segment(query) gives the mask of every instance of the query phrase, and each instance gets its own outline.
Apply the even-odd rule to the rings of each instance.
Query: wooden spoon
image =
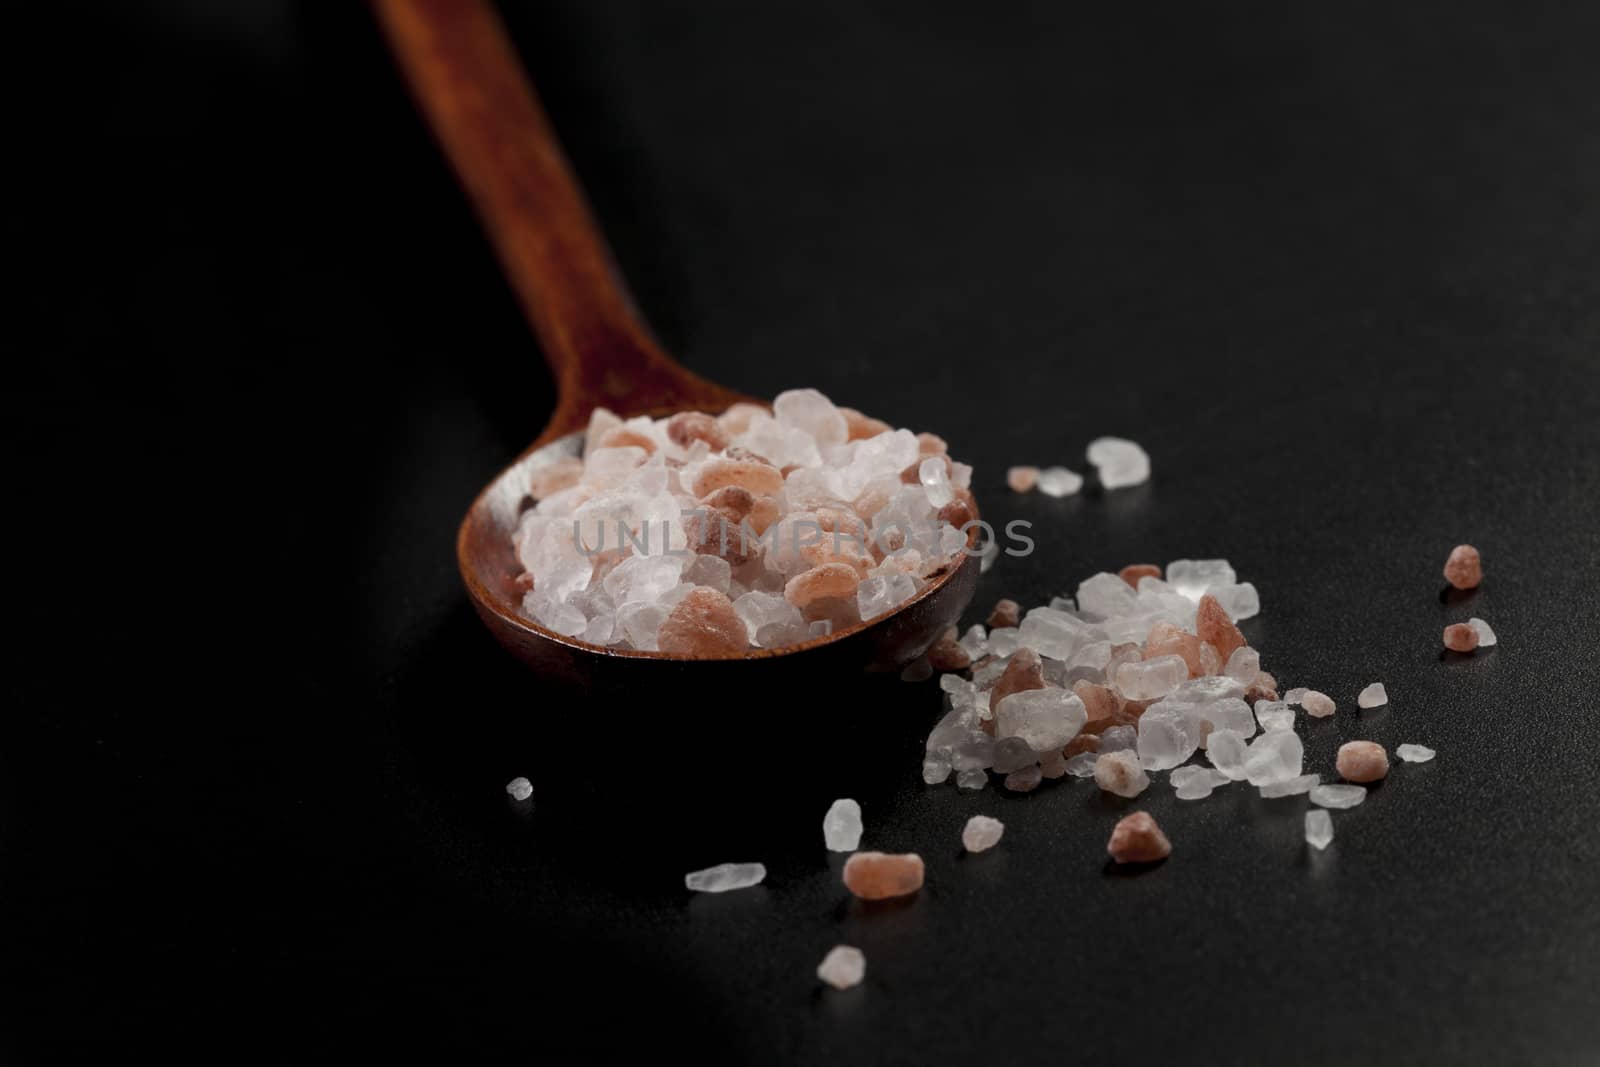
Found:
[[[462,182],[534,329],[557,382],[558,404],[541,436],[478,495],[459,529],[457,558],[472,604],[498,640],[536,671],[592,690],[622,691],[664,671],[706,673],[705,663],[718,663],[717,676],[737,663],[762,664],[763,684],[781,684],[772,676],[781,662],[797,679],[820,668],[891,669],[921,655],[959,616],[973,596],[979,569],[976,558],[963,556],[896,611],[796,646],[752,651],[734,660],[698,660],[597,646],[546,629],[519,614],[521,595],[513,583],[520,570],[510,535],[527,505],[530,473],[562,457],[581,454],[584,428],[593,409],[602,405],[625,418],[642,414],[658,417],[686,409],[717,413],[748,397],[695,375],[665,356],[634,307],[498,17],[484,0],[375,0],[375,11],[414,95]]]

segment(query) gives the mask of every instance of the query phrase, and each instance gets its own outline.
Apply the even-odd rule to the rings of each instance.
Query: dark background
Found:
[[[771,722],[750,693],[748,729],[707,732],[702,759],[669,758],[636,742],[636,715],[694,716],[693,709],[601,708],[547,691],[495,648],[469,612],[453,568],[452,531],[475,491],[539,431],[553,398],[530,332],[359,4],[189,3],[64,9],[11,35],[6,396],[15,608],[0,768],[0,1052],[20,1064],[149,1050],[260,1062],[513,1054],[558,1063],[628,1051],[750,1062],[1592,1062],[1600,1056],[1596,596],[1600,302],[1600,8],[1578,4],[537,3],[510,6],[507,18],[642,307],[668,348],[697,372],[760,396],[798,385],[950,440],[991,519],[1032,519],[1039,551],[985,576],[972,618],[1003,594],[1032,605],[1125,562],[1225,555],[1262,590],[1264,613],[1245,630],[1283,684],[1323,688],[1342,705],[1336,719],[1301,726],[1309,768],[1326,773],[1345,738],[1435,746],[1435,763],[1398,767],[1317,856],[1300,843],[1304,798],[1266,802],[1241,785],[1180,805],[1162,777],[1141,800],[1175,842],[1169,862],[1134,878],[1108,872],[1102,846],[1123,805],[1070,781],[1021,797],[921,786],[920,744],[940,705],[934,684],[817,679],[813,723]],[[865,805],[868,846],[923,853],[929,885],[908,904],[870,909],[847,900],[816,824],[841,794]],[[1149,486],[1058,501],[1004,492],[1010,463],[1082,465],[1082,447],[1104,432],[1137,438],[1155,460]],[[764,888],[691,900],[682,873],[728,859],[763,859]],[[841,996],[819,989],[812,968],[839,941],[867,951],[867,984]],[[1483,549],[1489,578],[1472,598],[1442,597],[1439,566],[1460,540]],[[1485,616],[1502,644],[1468,659],[1440,657],[1441,625]],[[957,833],[976,811],[1009,825],[995,853],[961,857]],[[536,771],[532,810],[507,803],[503,782]],[[1355,692],[1381,678],[1391,706],[1358,714]]]

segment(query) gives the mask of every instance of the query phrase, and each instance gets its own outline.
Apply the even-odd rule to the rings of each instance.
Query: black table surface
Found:
[[[683,363],[757,396],[805,384],[898,424],[936,430],[969,462],[988,518],[1031,520],[1038,549],[985,575],[969,623],[1002,595],[1033,605],[1125,563],[1225,555],[1265,604],[1244,630],[1282,683],[1326,690],[1339,714],[1300,725],[1310,769],[1328,776],[1342,740],[1428,744],[1436,761],[1396,767],[1319,855],[1302,844],[1303,798],[1265,802],[1244,785],[1184,804],[1162,777],[1132,806],[1068,780],[1023,796],[922,786],[920,745],[941,707],[935,683],[818,678],[815,715],[838,725],[821,741],[760,716],[761,694],[715,694],[750,705],[750,730],[707,733],[701,760],[664,760],[632,740],[637,715],[696,717],[694,708],[602,707],[549,692],[496,648],[468,610],[451,558],[454,527],[474,493],[537,432],[553,402],[549,378],[485,243],[358,4],[132,5],[40,28],[8,169],[7,242],[26,275],[8,332],[19,620],[0,763],[0,893],[7,1063],[200,1044],[244,1062],[521,1055],[542,1063],[681,1052],[732,1062],[1594,1063],[1600,1056],[1600,798],[1596,597],[1600,518],[1600,7],[1572,4],[680,4],[565,1],[511,6],[507,18],[648,320]],[[928,885],[901,906],[866,907],[847,898],[818,823],[838,795],[863,802],[866,847],[921,852]],[[1082,467],[1086,442],[1105,433],[1138,439],[1154,458],[1148,486],[1057,500],[1007,493],[1003,470],[1019,462]],[[1109,827],[1134,805],[1154,813],[1175,845],[1166,864],[1127,878],[1105,863]],[[769,866],[761,888],[713,898],[683,891],[686,870],[746,858]],[[813,968],[839,942],[867,952],[866,984],[842,995],[820,988]],[[1443,595],[1440,565],[1462,540],[1483,549],[1488,579],[1468,598]],[[1484,616],[1501,643],[1470,658],[1440,653],[1442,625]],[[975,812],[1007,823],[995,852],[962,856],[958,831]],[[531,809],[508,802],[505,781],[551,763],[581,773],[536,780]],[[815,747],[804,775],[771,774],[789,740]],[[1390,705],[1358,713],[1355,693],[1378,679]],[[547,726],[587,723],[576,743]]]

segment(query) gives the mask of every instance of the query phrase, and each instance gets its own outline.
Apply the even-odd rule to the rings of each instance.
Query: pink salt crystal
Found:
[[[517,574],[512,581],[513,588],[520,593],[526,593],[531,591],[534,587],[534,577],[532,572],[524,571]]]
[[[692,494],[701,499],[727,486],[740,486],[756,496],[775,496],[783,490],[783,475],[769,463],[755,457],[737,459],[712,458],[701,467],[691,488]]]
[[[843,883],[852,894],[864,900],[878,900],[902,896],[917,892],[923,885],[925,872],[923,859],[917,853],[895,854],[868,851],[853,853],[843,867]]]
[[[1479,638],[1477,630],[1469,624],[1458,623],[1447,626],[1443,631],[1443,642],[1446,648],[1456,652],[1466,653],[1471,652],[1478,646]]]
[[[1332,716],[1336,710],[1335,702],[1327,695],[1318,691],[1307,691],[1302,697],[1300,704],[1309,716],[1317,718]]]
[[[944,672],[965,670],[971,663],[971,656],[958,642],[955,637],[947,634],[932,646],[927,653],[928,661],[934,670]]]
[[[1067,758],[1087,752],[1098,752],[1100,745],[1100,737],[1094,734],[1081,733],[1067,743],[1061,753],[1063,757]]]
[[[694,509],[683,517],[683,527],[688,548],[699,554],[717,556],[736,568],[749,561],[758,550],[752,542],[740,534],[740,518],[731,512],[716,508]]]
[[[732,405],[717,418],[719,423],[728,435],[737,435],[745,433],[756,415],[769,415],[770,411],[762,405],[741,402]]]
[[[994,606],[987,620],[987,626],[991,629],[999,628],[1016,627],[1020,624],[1021,609],[1019,603],[1010,599],[1000,599]]]
[[[959,487],[953,487],[954,499],[939,509],[936,516],[939,521],[949,524],[959,530],[963,528],[977,517],[976,501],[970,491]]]
[[[1171,854],[1171,843],[1151,815],[1141,811],[1125,816],[1115,825],[1106,849],[1114,861],[1120,864],[1133,863],[1150,863],[1164,859]]]
[[[1199,659],[1200,669],[1199,676],[1214,676],[1222,673],[1223,661],[1216,648],[1210,642],[1202,642],[1200,646]]]
[[[1006,477],[1008,487],[1014,492],[1023,493],[1033,490],[1036,486],[1039,474],[1039,468],[1035,466],[1013,466],[1007,470]]]
[[[1016,692],[1047,688],[1042,671],[1042,662],[1037,652],[1025,647],[1018,650],[1010,659],[1005,670],[996,681],[990,694],[990,708],[997,708],[1001,701]]]
[[[882,433],[891,432],[893,428],[883,421],[869,417],[854,409],[841,407],[838,412],[845,418],[848,432],[847,442],[872,438]]]
[[[1139,580],[1144,577],[1161,578],[1162,570],[1159,566],[1147,564],[1132,564],[1122,568],[1119,572],[1119,577],[1130,586],[1137,589]]]
[[[784,589],[784,596],[789,602],[802,609],[818,599],[854,597],[860,581],[860,575],[856,568],[844,563],[830,562],[810,569],[789,580]]]
[[[937,454],[946,454],[948,450],[947,443],[940,437],[929,432],[923,432],[916,435],[920,455],[925,456]]]
[[[736,522],[742,520],[749,515],[755,504],[755,497],[747,490],[738,486],[731,485],[715,491],[706,496],[703,502],[707,508],[717,510]]]
[[[1011,772],[1003,779],[1003,787],[1009,791],[1024,793],[1033,791],[1040,784],[1042,773],[1039,766],[1035,765]]]
[[[619,425],[602,434],[597,444],[598,448],[640,447],[648,454],[653,454],[657,448],[655,440],[625,425]]]
[[[560,491],[578,484],[584,470],[582,460],[576,457],[564,457],[530,472],[528,483],[528,493],[536,500],[542,500]]]
[[[756,534],[763,534],[780,517],[780,510],[777,500],[771,495],[756,496],[745,520]]]
[[[1184,661],[1191,678],[1200,676],[1205,673],[1205,662],[1202,656],[1202,644],[1198,638],[1169,623],[1159,622],[1152,627],[1143,652],[1143,658],[1147,660],[1166,655],[1179,655]]]
[[[1482,568],[1480,552],[1473,546],[1466,543],[1455,547],[1450,553],[1443,571],[1444,576],[1449,584],[1457,589],[1464,590],[1476,588],[1482,582]]]
[[[1351,741],[1341,746],[1337,753],[1336,767],[1342,778],[1355,783],[1366,783],[1384,778],[1388,771],[1388,757],[1382,746],[1369,741]]]
[[[1116,696],[1109,688],[1080,679],[1073,686],[1074,692],[1084,704],[1089,722],[1113,717],[1118,714],[1120,705]]]
[[[729,442],[728,434],[715,417],[700,412],[681,412],[668,419],[665,429],[669,439],[686,450],[695,441],[703,441],[713,452],[722,450]]]
[[[1236,649],[1246,644],[1245,639],[1216,598],[1208,594],[1201,597],[1197,610],[1195,633],[1203,643],[1209,644],[1214,648],[1219,665],[1225,664]],[[1207,674],[1217,673],[1208,670]]]
[[[660,651],[667,654],[697,658],[717,658],[743,655],[749,648],[748,630],[726,595],[708,587],[697,587],[684,596],[660,626],[658,637]]]

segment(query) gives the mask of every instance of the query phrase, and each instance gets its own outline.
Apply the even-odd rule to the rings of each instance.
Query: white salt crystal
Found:
[[[1149,778],[1135,753],[1124,750],[1099,755],[1095,763],[1094,778],[1102,790],[1129,798],[1139,795],[1149,786]]]
[[[1236,572],[1227,559],[1188,560],[1182,559],[1170,562],[1165,570],[1166,582],[1187,599],[1196,602],[1214,587],[1229,586],[1236,584]]]
[[[1069,496],[1078,492],[1083,484],[1082,476],[1064,467],[1056,466],[1040,470],[1035,487],[1043,494],[1057,498]]]
[[[1269,784],[1259,787],[1260,796],[1267,799],[1304,794],[1317,786],[1320,782],[1320,774],[1306,774],[1279,782]]]
[[[967,630],[958,643],[967,654],[975,661],[987,652],[987,630],[982,624],[975,624]]]
[[[1253,584],[1248,583],[1214,585],[1206,591],[1215,598],[1219,604],[1235,623],[1258,616],[1261,609],[1259,594]]]
[[[1239,780],[1245,778],[1245,760],[1247,749],[1243,736],[1237,731],[1229,729],[1213,730],[1208,739],[1207,757],[1216,769],[1232,780]]]
[[[778,394],[773,403],[773,413],[779,424],[799,430],[809,435],[820,445],[843,444],[848,436],[848,425],[843,415],[833,403],[820,391],[810,388],[784,391]]]
[[[1150,458],[1143,448],[1129,440],[1113,437],[1104,437],[1094,440],[1087,448],[1086,455],[1089,462],[1096,467],[1102,487],[1109,490],[1141,484],[1149,479],[1151,470]]]
[[[1171,694],[1169,699],[1175,702],[1197,705],[1203,705],[1230,698],[1242,698],[1247,690],[1245,686],[1230,678],[1220,675],[1204,676],[1187,681],[1177,687]]]
[[[726,594],[728,592],[731,578],[731,565],[725,560],[713,554],[697,554],[694,558],[684,565],[681,577],[683,582],[696,586],[710,587]]]
[[[990,538],[985,540],[980,551],[980,574],[987,573],[993,565],[999,555],[1000,550],[996,539]]]
[[[1253,785],[1261,786],[1285,781],[1301,774],[1303,754],[1303,743],[1294,731],[1285,730],[1262,733],[1247,749],[1244,766],[1246,779]]]
[[[947,780],[951,772],[951,764],[946,760],[935,757],[928,757],[923,761],[922,772],[924,782],[929,785],[938,785]]]
[[[935,508],[942,508],[954,499],[954,493],[949,478],[945,459],[941,456],[930,456],[922,461],[918,469],[919,480],[925,491],[930,505]]]
[[[1100,736],[1100,745],[1098,751],[1102,753],[1136,748],[1137,740],[1137,733],[1135,727],[1130,725],[1121,725],[1104,730]]]
[[[1336,809],[1345,809],[1352,808],[1362,803],[1367,798],[1367,789],[1361,785],[1338,784],[1317,785],[1310,793],[1311,802],[1321,807]]]
[[[517,777],[510,781],[505,788],[507,793],[517,801],[524,801],[532,797],[533,789],[528,777]]]
[[[1381,683],[1371,683],[1363,689],[1358,696],[1358,706],[1362,709],[1368,709],[1384,705],[1388,702],[1385,686]]]
[[[970,790],[982,790],[988,783],[988,775],[986,771],[981,769],[968,769],[960,772],[957,777],[958,788]]]
[[[1403,762],[1422,763],[1432,760],[1436,755],[1435,750],[1421,745],[1406,743],[1398,746],[1396,753]]]
[[[1142,765],[1151,770],[1165,770],[1179,765],[1189,758],[1198,746],[1198,739],[1191,731],[1188,718],[1181,707],[1161,703],[1150,706],[1139,719],[1138,726],[1137,755]]]
[[[1311,810],[1305,814],[1305,838],[1308,844],[1320,850],[1325,849],[1333,841],[1334,833],[1331,818],[1325,810]]]
[[[1170,780],[1175,790],[1176,798],[1182,800],[1195,800],[1207,798],[1215,788],[1216,782],[1211,771],[1205,768],[1191,765],[1177,768],[1171,773]]]
[[[1074,694],[1062,689],[1047,688],[1014,693],[1001,700],[995,709],[996,737],[1001,738],[1020,737],[1036,751],[1062,748],[1076,736],[1088,719],[1086,709],[1081,699]]]
[[[685,878],[685,885],[689,890],[701,892],[718,893],[754,886],[764,881],[767,872],[763,864],[757,863],[727,863],[690,873]]]
[[[1335,702],[1325,694],[1318,691],[1305,691],[1300,701],[1303,708],[1309,716],[1319,718],[1327,717],[1333,715],[1336,709]]]
[[[1083,581],[1078,587],[1076,600],[1081,610],[1109,618],[1121,616],[1132,612],[1136,606],[1136,592],[1117,575],[1106,572],[1100,572]]]
[[[1066,772],[1074,777],[1085,778],[1095,776],[1099,754],[1094,752],[1082,752],[1067,759],[1065,765]]]
[[[1303,687],[1296,687],[1287,691],[1282,698],[1284,702],[1290,704],[1299,704],[1310,691]]]
[[[962,841],[966,851],[975,853],[987,850],[999,842],[1004,832],[1004,825],[1000,820],[982,815],[974,815],[967,822],[962,833]]]
[[[1258,701],[1254,707],[1254,711],[1263,731],[1293,729],[1295,711],[1284,701]]]
[[[1220,729],[1236,731],[1245,740],[1256,734],[1256,720],[1248,703],[1237,697],[1228,697],[1201,706],[1191,717],[1194,722],[1194,732],[1197,737],[1203,737],[1206,732],[1199,724],[1206,722],[1211,723],[1213,731]]]
[[[829,951],[817,968],[817,975],[820,980],[837,990],[845,990],[860,984],[864,978],[866,963],[864,955],[858,948],[845,945],[839,945]]]
[[[1224,675],[1235,680],[1248,687],[1253,683],[1260,671],[1260,657],[1256,650],[1248,646],[1241,646],[1231,654],[1223,670]]]
[[[829,808],[823,821],[823,828],[826,848],[833,851],[850,852],[858,848],[863,829],[860,804],[851,798],[837,799]]]
[[[1188,667],[1183,658],[1177,655],[1165,655],[1138,662],[1121,663],[1115,671],[1115,682],[1118,689],[1126,699],[1139,701],[1156,699],[1167,695],[1188,677]]]
[[[1494,631],[1487,622],[1480,618],[1474,617],[1468,619],[1468,623],[1478,635],[1478,647],[1487,647],[1497,645],[1497,637]]]

